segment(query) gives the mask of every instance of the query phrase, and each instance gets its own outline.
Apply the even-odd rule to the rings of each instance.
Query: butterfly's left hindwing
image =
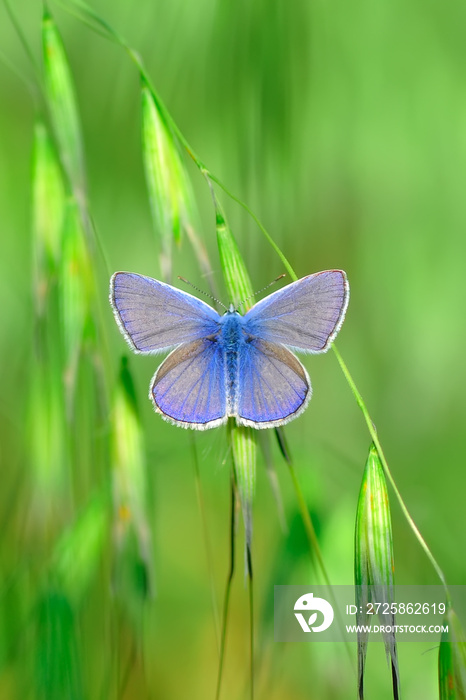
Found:
[[[167,420],[183,427],[189,427],[204,430],[221,424],[227,421],[225,369],[223,348],[216,339],[205,338],[193,342],[184,344],[172,352],[159,367],[152,381],[149,396],[153,402],[156,410]]]

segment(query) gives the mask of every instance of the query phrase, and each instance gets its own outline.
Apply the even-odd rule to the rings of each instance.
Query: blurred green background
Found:
[[[140,53],[156,87],[183,133],[209,168],[255,211],[300,276],[325,268],[344,268],[349,276],[352,300],[337,344],[370,409],[397,484],[419,528],[452,584],[466,584],[464,546],[466,474],[464,467],[466,402],[464,269],[466,250],[466,90],[465,5],[453,0],[441,4],[417,0],[305,2],[148,0],[96,0],[92,5]],[[148,526],[156,596],[143,603],[136,626],[112,587],[112,541],[108,534],[97,569],[80,604],[61,600],[48,579],[49,564],[61,536],[106,482],[108,466],[99,460],[110,434],[110,415],[93,422],[95,397],[80,377],[81,404],[72,443],[79,454],[68,477],[72,496],[56,504],[47,494],[37,494],[31,463],[29,397],[33,380],[34,311],[31,258],[31,160],[35,111],[29,88],[15,71],[34,83],[33,73],[3,6],[0,10],[0,219],[1,225],[0,292],[2,303],[0,386],[0,543],[1,549],[0,698],[214,698],[218,658],[210,589],[221,606],[229,558],[229,458],[223,429],[197,435],[204,508],[199,510],[189,434],[155,417],[146,395],[158,358],[129,357],[147,450]],[[139,77],[124,51],[52,5],[75,80],[85,145],[90,208],[110,269],[98,249],[93,260],[102,320],[97,336],[105,348],[106,375],[117,379],[121,354],[127,351],[107,303],[109,272],[122,269],[159,277],[158,244],[152,226],[142,164]],[[271,442],[289,530],[283,530],[263,463],[259,461],[254,516],[254,556],[257,640],[257,698],[346,698],[355,696],[356,680],[344,649],[314,645],[276,645],[273,641],[272,585],[318,580],[306,552],[293,489],[275,445]],[[315,393],[307,413],[285,428],[296,468],[315,522],[332,583],[352,583],[353,534],[357,497],[369,443],[366,427],[333,354],[305,359]],[[248,609],[240,536],[228,637],[223,699],[248,696]],[[220,196],[257,290],[284,270],[253,221],[232,201]],[[437,584],[438,580],[392,497],[396,582]],[[407,699],[435,697],[437,653],[414,643],[399,647],[402,688]],[[187,162],[199,209],[198,230],[209,250],[217,286],[223,289],[215,241],[215,219],[209,192],[199,173]],[[14,11],[35,56],[40,60],[41,3],[30,0],[15,0]],[[390,683],[381,645],[373,645],[368,654],[368,687],[376,698],[390,698]],[[76,681],[57,681],[73,691],[45,690],[40,684],[43,650],[50,648]],[[187,242],[175,253],[174,272],[207,289]],[[212,581],[208,574],[202,512],[207,522],[214,566]],[[52,610],[44,630],[40,622],[44,610]]]

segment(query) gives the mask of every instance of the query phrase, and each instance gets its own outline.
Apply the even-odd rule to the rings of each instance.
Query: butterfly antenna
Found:
[[[182,281],[187,284],[200,293],[206,296],[214,301],[227,310],[228,310],[226,306],[219,300],[212,295],[196,286],[188,280],[182,276],[178,276],[178,279]]]
[[[244,304],[248,301],[264,291],[273,285],[286,276],[286,273],[283,273],[271,282],[264,287],[257,291],[253,294],[244,300],[239,303],[237,308]]]

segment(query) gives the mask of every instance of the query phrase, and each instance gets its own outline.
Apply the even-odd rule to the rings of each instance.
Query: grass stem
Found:
[[[218,673],[216,692],[215,699],[220,700],[222,676],[225,653],[229,603],[232,582],[234,577],[235,565],[235,552],[236,498],[236,493],[233,474],[232,473],[231,484],[231,501],[230,524],[230,566],[226,585],[222,621],[222,627]]]
[[[253,592],[253,578],[252,557],[250,545],[246,543],[246,555],[249,593],[250,630],[250,699],[254,700],[254,615]]]

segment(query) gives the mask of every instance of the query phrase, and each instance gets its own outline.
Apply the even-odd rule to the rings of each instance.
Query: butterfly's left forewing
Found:
[[[112,276],[110,288],[110,300],[117,323],[133,350],[140,353],[155,353],[182,343],[193,341],[218,333],[220,317],[214,309],[195,297],[160,281],[139,274],[118,272]]]
[[[238,392],[236,404],[236,420],[240,424],[258,428],[278,427],[299,415],[305,408],[311,396],[311,388],[309,378],[305,369],[296,357],[286,348],[251,336],[241,350],[238,371]]]

